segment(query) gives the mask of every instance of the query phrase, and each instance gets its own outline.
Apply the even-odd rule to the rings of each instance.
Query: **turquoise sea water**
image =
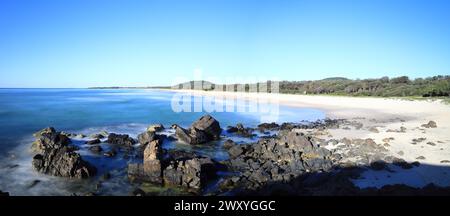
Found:
[[[34,172],[31,168],[31,160],[32,154],[28,151],[33,139],[31,134],[45,127],[52,126],[58,130],[74,133],[92,134],[102,130],[119,133],[127,133],[135,137],[138,133],[143,132],[148,125],[154,123],[161,123],[167,128],[174,123],[187,127],[206,112],[174,112],[171,103],[175,93],[166,91],[130,89],[106,90],[82,89],[0,89],[0,190],[9,191],[14,195],[67,195],[74,192],[92,189],[88,188],[81,190],[86,184],[74,180],[45,176]],[[116,186],[106,187],[104,194],[121,194],[117,188],[123,189],[126,182],[123,178],[123,168],[128,162],[120,159],[109,161],[99,157],[94,157],[82,150],[80,152],[84,157],[100,167],[100,171],[106,171],[115,172],[119,178]],[[222,128],[242,122],[246,127],[254,127],[261,123],[261,113],[255,112],[214,112],[209,113],[220,122]],[[312,121],[325,118],[324,113],[318,110],[280,106],[277,122],[291,122]],[[227,156],[214,144],[196,150],[206,152],[213,157],[219,160]],[[186,147],[177,143],[166,143],[164,147],[169,148]],[[30,187],[36,179],[40,181],[36,186]],[[114,184],[115,180],[113,179],[107,184]],[[191,101],[197,101],[193,97]]]

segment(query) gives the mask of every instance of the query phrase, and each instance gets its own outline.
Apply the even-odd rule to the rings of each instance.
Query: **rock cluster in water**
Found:
[[[32,165],[34,169],[42,173],[57,176],[75,178],[87,178],[95,175],[96,171],[96,168],[92,166],[87,162],[83,160],[79,154],[75,152],[75,149],[69,145],[71,141],[68,137],[60,132],[57,132],[54,128],[50,127],[42,130],[34,134],[36,140],[33,144],[33,150],[37,152],[32,161]]]
[[[163,137],[155,135],[155,133],[148,130],[138,136],[140,144],[144,146],[143,163],[128,164],[128,175],[131,180],[136,181],[145,181],[163,185],[181,186],[190,189],[198,190],[204,186],[208,176],[214,175],[216,170],[215,162],[208,157],[199,156],[193,153],[181,151],[170,151],[164,156],[161,145]],[[218,139],[221,131],[219,123],[217,120],[208,115],[194,122],[190,128],[186,130],[178,126],[175,127],[176,131],[176,136],[181,140],[190,144],[198,144]]]
[[[393,138],[383,139],[384,145],[377,144],[373,139],[319,139],[316,135],[324,134],[327,128],[346,128],[353,127],[359,130],[364,126],[360,123],[340,119],[336,120],[326,119],[326,120],[303,124],[284,123],[280,125],[275,123],[263,123],[254,128],[247,128],[240,124],[228,127],[226,132],[237,136],[251,138],[258,131],[264,134],[272,134],[268,131],[278,132],[274,135],[263,136],[257,142],[242,144],[226,138],[222,146],[229,155],[229,159],[219,162],[201,154],[174,149],[164,150],[161,144],[170,137],[159,133],[165,128],[160,124],[151,125],[135,139],[126,134],[117,134],[104,131],[90,136],[91,140],[84,142],[90,151],[98,154],[102,153],[106,157],[115,157],[119,150],[136,153],[142,157],[142,161],[138,163],[129,163],[127,167],[128,179],[132,182],[146,182],[162,186],[176,186],[201,195],[206,185],[212,180],[218,180],[218,171],[228,171],[226,176],[220,178],[217,190],[208,193],[217,195],[221,194],[254,195],[391,195],[400,190],[399,194],[412,194],[416,195],[449,193],[450,188],[440,188],[434,185],[429,185],[420,190],[403,185],[395,185],[385,186],[380,189],[371,188],[359,189],[350,180],[359,177],[362,171],[367,169],[391,171],[389,165],[410,169],[420,165],[418,161],[410,163],[402,159],[390,155],[385,147]],[[87,178],[96,175],[96,168],[83,159],[76,151],[78,147],[71,145],[70,137],[85,138],[86,136],[59,132],[50,127],[33,134],[36,139],[31,148],[37,153],[32,160],[32,167],[41,173],[57,176],[73,178]],[[180,142],[195,145],[206,143],[220,139],[222,130],[218,121],[208,114],[195,121],[187,130],[177,125],[172,126],[175,131],[175,138]],[[105,152],[100,144],[106,141],[112,148]],[[432,128],[436,127],[436,123],[431,121],[421,127]],[[132,194],[145,195],[144,191],[137,189]],[[324,147],[332,144],[331,151]],[[405,127],[396,132],[405,132]],[[375,133],[376,128],[370,130]]]

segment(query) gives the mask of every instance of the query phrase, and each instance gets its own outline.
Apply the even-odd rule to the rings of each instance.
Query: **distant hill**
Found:
[[[334,77],[313,81],[283,81],[279,82],[279,92],[291,94],[322,94],[337,95],[360,96],[400,97],[416,96],[427,97],[449,97],[450,93],[450,76],[446,75],[444,76],[436,76],[424,78],[417,78],[413,80],[406,76],[394,77],[395,78],[384,77],[373,79],[352,80],[342,77]],[[184,86],[189,88],[194,89],[194,84],[201,85],[203,90],[215,90],[216,84],[203,80],[201,81],[191,81],[173,86],[172,88],[180,89]],[[233,89],[237,92],[236,84],[226,85],[227,89]],[[249,83],[245,87],[245,91],[249,91]],[[259,85],[263,83],[253,83],[252,85]],[[271,85],[269,81],[263,84]]]
[[[350,80],[350,79],[343,77],[330,77],[328,78],[322,79],[322,81],[346,81]]]
[[[192,81],[178,84],[172,87],[172,88],[179,89],[186,89],[186,88],[190,89],[207,90],[211,90],[215,88],[215,84],[211,82],[203,80],[198,80],[200,81]]]

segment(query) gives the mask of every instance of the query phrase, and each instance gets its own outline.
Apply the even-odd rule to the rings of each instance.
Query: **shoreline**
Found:
[[[187,93],[200,96],[205,96],[220,97],[251,100],[268,100],[273,102],[277,102],[281,105],[302,108],[312,108],[324,111],[327,118],[341,118],[361,122],[366,130],[355,131],[350,131],[339,129],[330,129],[329,132],[334,137],[340,138],[344,137],[359,138],[372,138],[378,143],[382,143],[382,140],[389,137],[397,137],[390,144],[389,150],[391,154],[396,155],[400,151],[404,152],[403,158],[408,161],[416,161],[418,157],[423,156],[426,158],[419,162],[436,165],[443,165],[441,161],[446,160],[450,160],[450,148],[446,147],[450,145],[450,133],[448,133],[450,126],[450,106],[441,102],[440,100],[430,101],[406,100],[387,98],[366,98],[339,96],[305,95],[230,92],[214,91],[190,90],[160,89],[157,90],[176,92],[185,94]],[[427,139],[425,142],[441,143],[440,147],[436,150],[437,146],[423,145],[411,145],[412,140],[422,137]],[[420,126],[430,121],[435,121],[437,124],[437,128],[424,129]],[[394,130],[404,126],[407,130],[401,133],[387,132],[389,129]],[[366,129],[376,127],[379,131],[377,134]]]

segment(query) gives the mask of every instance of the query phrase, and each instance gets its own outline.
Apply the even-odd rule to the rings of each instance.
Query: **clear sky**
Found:
[[[337,76],[352,78],[370,78],[405,75],[416,77],[450,74],[450,1],[444,0],[353,0],[270,1],[256,0],[168,0],[152,1],[76,0],[70,1],[0,0],[0,87],[79,87],[102,86],[143,86],[172,84],[174,77],[185,75],[190,77],[195,69],[201,69],[204,76],[228,77],[232,76],[259,77],[274,77],[284,80],[311,80]]]

